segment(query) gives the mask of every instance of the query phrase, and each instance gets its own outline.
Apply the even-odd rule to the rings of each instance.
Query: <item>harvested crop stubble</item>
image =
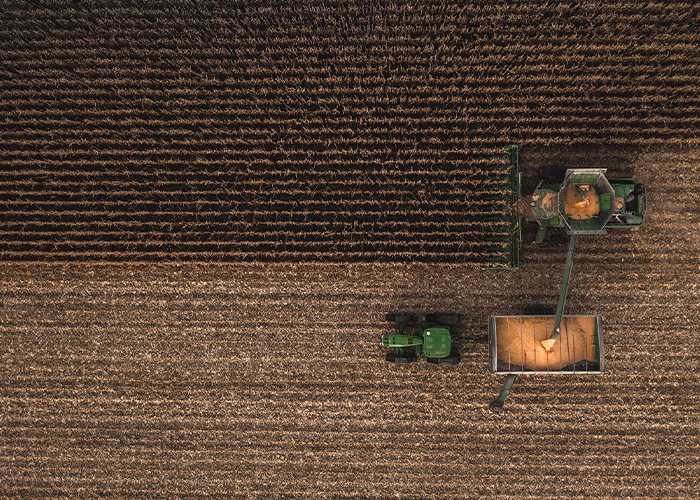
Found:
[[[698,96],[700,9],[692,2],[588,2],[584,4],[472,2],[467,5],[440,2],[428,4],[341,1],[308,6],[301,2],[273,1],[229,5],[98,2],[90,5],[13,3],[0,11],[0,260],[320,260],[455,261],[480,265],[488,258],[507,258],[507,245],[494,241],[511,231],[503,224],[478,225],[486,212],[508,213],[510,206],[490,199],[508,187],[502,181],[488,182],[485,175],[501,168],[504,147],[517,141],[528,148],[608,143],[636,147],[700,144],[700,103]]]
[[[486,409],[504,378],[488,373],[488,348],[480,344],[467,344],[457,367],[439,367],[423,363],[399,368],[384,361],[379,336],[392,330],[383,314],[400,311],[461,313],[466,333],[485,334],[488,314],[516,315],[528,304],[556,304],[566,248],[527,249],[521,271],[478,270],[455,264],[203,263],[179,264],[119,263],[5,263],[1,264],[0,311],[0,496],[52,497],[247,498],[425,498],[462,499],[641,498],[696,500],[700,441],[700,355],[697,332],[700,320],[698,191],[700,187],[700,151],[675,153],[635,155],[636,176],[647,184],[651,210],[646,224],[636,232],[613,232],[601,237],[580,237],[567,305],[567,314],[602,314],[608,373],[600,376],[521,376],[503,416],[497,419]],[[528,161],[542,162],[552,153],[547,148],[530,154]],[[619,159],[612,150],[606,156],[613,165]],[[595,156],[592,152],[574,159],[584,162]]]

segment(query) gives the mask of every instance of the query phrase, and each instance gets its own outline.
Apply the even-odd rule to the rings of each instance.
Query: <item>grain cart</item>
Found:
[[[538,187],[525,205],[529,207],[524,219],[536,221],[540,227],[535,242],[542,245],[550,228],[563,228],[570,236],[566,264],[555,315],[491,316],[489,320],[489,346],[491,371],[508,375],[498,397],[489,407],[496,413],[500,413],[518,374],[523,373],[598,373],[605,371],[602,336],[602,321],[600,316],[563,316],[578,235],[600,235],[606,233],[607,228],[633,228],[642,225],[646,212],[646,194],[644,185],[629,179],[608,181],[605,169],[568,169],[562,183]]]
[[[490,316],[488,325],[489,339],[489,356],[490,368],[493,373],[508,375],[498,398],[491,403],[490,408],[495,413],[500,413],[518,374],[599,374],[605,372],[602,320],[601,316],[588,315],[566,316],[559,318],[555,315],[524,315],[520,316]],[[549,338],[558,319],[561,331],[556,347],[548,351],[541,342]]]
[[[458,324],[460,320],[459,315],[449,314],[429,314],[420,318],[413,314],[390,314],[386,316],[386,320],[395,324],[395,333],[382,335],[381,342],[383,347],[392,349],[386,356],[386,361],[403,364],[414,362],[423,354],[429,362],[442,365],[453,365],[459,363],[460,357],[457,347],[458,336],[454,332],[454,326]]]

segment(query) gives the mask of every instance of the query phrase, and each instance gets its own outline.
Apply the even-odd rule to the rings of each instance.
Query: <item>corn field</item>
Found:
[[[688,3],[549,5],[490,2],[462,7],[441,3],[425,6],[402,3],[371,6],[348,2],[302,6],[279,2],[225,7],[182,5],[170,7],[148,2],[138,6],[98,4],[92,8],[13,6],[2,15],[0,103],[0,259],[9,260],[386,261],[443,261],[479,264],[502,257],[506,247],[492,242],[509,234],[509,226],[484,219],[493,212],[508,215],[509,207],[490,198],[510,188],[498,174],[506,146],[518,142],[524,149],[598,145],[627,147],[682,146],[699,143],[697,10]]]
[[[0,498],[89,498],[604,499],[696,499],[700,448],[700,358],[697,333],[700,322],[700,8],[693,1],[474,2],[414,1],[98,2],[6,2],[0,9],[0,395]],[[385,313],[460,313],[467,334],[484,335],[489,314],[522,314],[524,306],[556,304],[566,251],[556,240],[542,250],[525,241],[520,271],[489,269],[509,260],[513,207],[507,147],[520,144],[524,194],[568,167],[606,167],[611,177],[632,177],[646,185],[650,211],[639,230],[580,237],[566,314],[602,314],[608,374],[520,377],[501,417],[487,411],[503,380],[489,373],[487,345],[467,344],[456,367],[386,364],[379,338],[392,330]]]

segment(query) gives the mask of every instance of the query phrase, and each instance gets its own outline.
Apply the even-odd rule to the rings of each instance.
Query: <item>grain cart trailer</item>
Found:
[[[507,375],[506,381],[497,399],[492,402],[490,408],[496,413],[500,413],[518,374],[599,374],[605,372],[605,364],[601,316],[587,315],[563,316],[561,320],[561,332],[555,348],[548,352],[541,342],[549,338],[557,319],[555,315],[523,315],[521,316],[490,316],[488,325],[490,370],[494,373]]]

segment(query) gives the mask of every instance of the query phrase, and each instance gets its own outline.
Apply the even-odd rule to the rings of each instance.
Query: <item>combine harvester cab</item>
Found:
[[[647,207],[647,202],[646,189],[644,184],[635,182],[635,180],[627,178],[628,179],[611,179],[610,181],[615,193],[615,211],[606,227],[613,229],[620,228],[637,228],[642,225],[645,219]]]

